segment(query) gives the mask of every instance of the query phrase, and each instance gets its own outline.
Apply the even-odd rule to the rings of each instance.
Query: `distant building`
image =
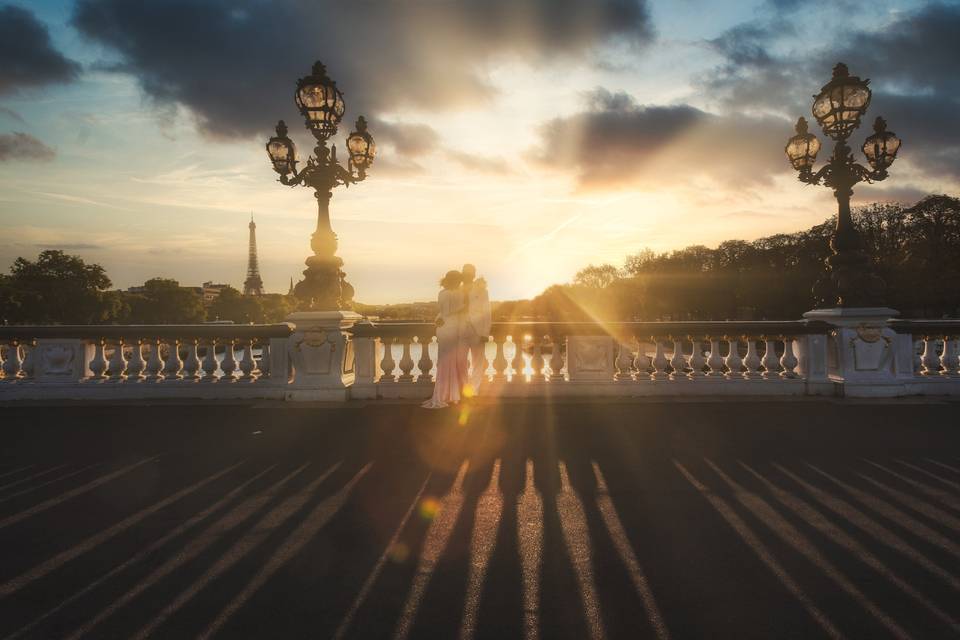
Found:
[[[208,305],[218,298],[222,290],[230,285],[222,283],[214,283],[209,281],[203,283],[202,287],[199,288],[204,304]]]

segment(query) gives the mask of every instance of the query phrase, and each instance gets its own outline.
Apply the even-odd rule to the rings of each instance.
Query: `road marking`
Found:
[[[342,640],[350,626],[356,613],[365,601],[389,558],[391,552],[396,546],[402,533],[415,509],[419,505],[421,497],[428,483],[432,476],[432,472],[429,472],[382,553],[337,629],[334,635],[334,640]]]
[[[524,621],[524,636],[526,640],[538,640],[539,634],[540,578],[543,552],[543,509],[542,498],[535,485],[533,460],[527,459],[525,470],[525,490],[517,499],[517,522],[518,552],[521,560]]]
[[[4,491],[10,488],[49,474],[68,466],[67,464],[61,464],[18,480],[11,482],[0,487],[0,491]]]
[[[606,637],[600,613],[599,599],[597,595],[591,554],[592,548],[582,503],[570,483],[566,465],[561,460],[558,464],[561,482],[561,491],[555,498],[562,531],[569,558],[576,575],[589,634],[591,638],[598,639]]]
[[[141,551],[92,582],[14,633],[4,640],[12,640],[28,632],[41,622],[64,608],[101,584],[141,561],[160,548],[174,538],[184,533],[227,504],[251,484],[274,469],[277,465],[273,465],[240,484],[211,505],[196,514],[176,527]]]
[[[288,536],[238,595],[233,598],[202,633],[197,637],[204,640],[215,635],[230,618],[257,592],[269,578],[298,554],[302,549],[343,507],[357,483],[362,479],[372,466],[372,462],[365,465],[348,483],[335,494],[323,499]]]
[[[234,470],[244,463],[240,462],[203,479],[149,506],[54,556],[44,562],[0,585],[0,598],[6,597],[34,581],[43,577],[61,567],[68,562],[93,549],[140,522],[151,515]]]
[[[951,541],[919,521],[886,502],[866,492],[845,483],[816,467],[806,463],[811,468],[836,484],[858,500],[862,502],[885,517],[919,537],[928,541],[960,558],[960,548]],[[871,478],[862,474],[856,474],[867,481],[874,482]],[[882,484],[876,481],[877,486]]]
[[[342,463],[338,462],[302,489],[284,499],[259,520],[250,530],[227,551],[199,578],[183,591],[159,613],[145,625],[133,636],[133,640],[142,640],[151,636],[158,627],[211,583],[215,579],[232,567],[249,553],[263,543],[268,536],[306,505],[316,490]]]
[[[612,500],[604,477],[596,461],[592,461],[593,468],[597,484],[597,503],[606,528],[643,604],[649,620],[659,640],[668,640],[670,635],[657,605],[655,598],[634,552]]]
[[[764,485],[779,501],[805,521],[823,533],[836,543],[845,548],[859,560],[884,577],[904,593],[949,626],[956,632],[960,632],[960,624],[897,575],[878,558],[850,536],[823,516],[818,510],[802,499],[774,484],[744,462],[738,463]]]
[[[927,496],[935,499],[956,510],[960,510],[960,504],[951,495],[944,491],[930,486],[922,482],[915,480],[877,463],[866,459],[862,459],[867,463],[899,479],[913,487]]]
[[[474,637],[482,591],[489,563],[494,551],[503,508],[504,499],[499,487],[499,479],[501,460],[497,459],[494,463],[488,487],[478,499],[471,541],[470,564],[468,570],[464,608],[460,631],[460,639],[469,640]]]
[[[131,465],[127,466],[82,485],[53,498],[47,500],[27,509],[0,520],[0,530],[60,504],[72,498],[92,490],[149,462],[155,461],[159,456],[152,457],[143,459]]]
[[[933,562],[922,553],[894,533],[842,499],[811,485],[787,469],[778,464],[772,464],[778,470],[796,482],[822,504],[844,518],[882,543],[904,555],[946,582],[956,590],[960,590],[960,579],[945,570]],[[841,482],[828,475],[826,476],[837,484]]]
[[[678,461],[673,459],[673,463],[684,476],[707,500],[747,545],[778,579],[783,586],[794,595],[803,607],[820,626],[830,638],[841,639],[843,635],[830,620],[805,593],[741,518],[732,509],[725,500],[701,483]]]
[[[102,465],[102,463],[95,463],[44,482],[37,485],[26,488],[6,496],[0,498],[0,504],[7,501],[69,478],[87,471],[94,468]]]
[[[780,515],[761,497],[747,490],[736,482],[709,459],[704,458],[705,463],[732,489],[737,500],[783,540],[800,553],[832,580],[892,634],[897,638],[906,639],[911,636],[885,613],[841,572],[798,530]]]
[[[225,534],[247,520],[268,504],[289,481],[309,467],[308,463],[296,469],[271,486],[236,506],[224,516],[204,530],[184,547],[182,551],[172,557],[99,613],[70,636],[70,640],[75,640],[89,633],[92,629],[173,571],[196,557]]]
[[[459,515],[464,499],[462,487],[469,463],[466,459],[461,465],[451,488],[440,502],[438,510],[428,529],[419,560],[415,576],[393,634],[395,639],[400,640],[405,639],[409,634],[423,597],[437,564],[447,545]]]

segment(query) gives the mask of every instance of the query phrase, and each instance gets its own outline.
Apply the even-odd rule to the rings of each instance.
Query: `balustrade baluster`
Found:
[[[414,377],[412,373],[415,364],[411,355],[410,345],[412,339],[409,337],[402,337],[402,344],[403,348],[401,358],[399,363],[401,374],[398,381],[404,383],[413,381]]]
[[[545,361],[542,354],[543,336],[539,335],[533,335],[532,339],[533,343],[533,352],[530,365],[531,367],[531,382],[545,382],[547,379],[545,371]]]
[[[944,335],[944,346],[940,361],[942,369],[940,374],[944,376],[953,377],[960,375],[960,345],[955,337]]]
[[[922,371],[922,375],[929,376],[939,375],[940,359],[937,354],[937,350],[936,343],[939,337],[933,336],[924,336],[924,349],[921,357]]]
[[[617,341],[618,353],[615,362],[616,369],[615,380],[623,382],[633,380],[632,370],[633,358],[630,348],[624,341]]]
[[[239,369],[242,374],[239,379],[244,382],[251,382],[255,379],[256,361],[253,356],[253,339],[242,341],[242,356],[239,363]]]
[[[104,372],[106,371],[107,365],[104,352],[104,339],[98,338],[93,341],[94,347],[94,356],[88,364],[91,375],[88,379],[94,382],[102,382],[105,378]]]
[[[511,339],[514,345],[514,355],[510,364],[512,372],[512,376],[511,381],[524,380],[525,376],[524,370],[525,366],[523,358],[523,346],[525,341],[523,336],[512,335]]]
[[[793,379],[797,377],[796,368],[798,364],[798,359],[794,353],[794,339],[787,336],[783,336],[784,352],[780,359],[779,363],[782,369],[780,377],[786,379]]]
[[[235,373],[238,368],[238,361],[237,361],[234,348],[235,340],[231,338],[222,341],[224,348],[224,356],[220,366],[223,373],[219,382],[234,383],[237,379]]]
[[[111,342],[113,349],[109,358],[106,372],[110,381],[115,383],[123,381],[123,375],[127,365],[124,355],[124,348],[123,341],[119,338]]]
[[[651,362],[653,369],[651,376],[652,380],[661,380],[672,379],[672,375],[667,372],[670,363],[665,354],[664,344],[665,340],[661,338],[655,338],[655,351],[654,356]]]
[[[729,350],[725,360],[725,364],[728,370],[726,374],[727,379],[732,380],[738,380],[743,378],[742,370],[743,368],[743,361],[739,353],[739,341],[737,337],[726,336]]]
[[[774,379],[779,377],[778,369],[779,367],[779,361],[776,355],[775,340],[765,337],[765,351],[761,363],[764,368],[762,376],[765,379]]]
[[[913,372],[915,375],[921,373],[923,367],[921,353],[922,349],[921,347],[922,339],[917,339],[912,336]]]
[[[707,374],[709,378],[719,378],[724,377],[724,360],[720,353],[720,339],[709,336],[710,344],[710,355],[707,360],[706,363],[709,370]]]
[[[429,334],[417,337],[421,347],[421,356],[417,363],[417,366],[420,372],[417,381],[426,384],[433,382],[431,374],[433,363],[429,353],[429,349],[430,345],[433,340],[433,336]]]
[[[393,337],[382,337],[381,342],[383,350],[383,356],[380,363],[382,374],[380,378],[380,383],[392,383],[397,381],[393,372],[396,367],[396,363],[392,354]]]
[[[471,367],[479,367],[479,371],[476,377],[480,381],[481,385],[488,381],[488,374],[487,372],[490,366],[490,361],[487,357],[487,345],[491,337],[487,335],[487,340],[481,343],[482,347],[479,351],[481,355],[479,363],[475,363],[471,361]]]
[[[127,362],[125,373],[128,382],[140,382],[144,380],[143,372],[145,371],[146,365],[142,353],[142,348],[143,340],[138,338],[134,340],[131,346],[131,356]]]
[[[670,380],[681,380],[685,381],[689,379],[686,374],[687,360],[683,352],[683,348],[682,339],[678,339],[672,338],[673,344],[673,351],[669,363],[672,370],[670,376]]]
[[[216,356],[216,351],[217,339],[211,338],[205,341],[205,353],[203,358],[201,367],[205,375],[201,378],[201,382],[208,383],[212,383],[217,381],[216,375],[219,365]]]
[[[757,349],[757,339],[748,336],[746,339],[747,345],[747,351],[743,363],[745,369],[743,374],[744,378],[751,379],[757,379],[761,377],[760,369],[762,362]]]
[[[550,370],[551,370],[550,381],[560,381],[564,380],[564,375],[563,371],[564,361],[563,346],[566,341],[562,338],[558,338],[552,335],[550,339],[551,347]]]
[[[150,340],[150,355],[146,363],[146,373],[145,380],[149,382],[159,382],[162,378],[162,373],[164,365],[161,356],[161,341],[158,338]]]
[[[3,363],[4,380],[10,382],[14,381],[21,377],[22,369],[22,364],[19,341],[13,340],[8,343],[7,355]]]
[[[260,374],[258,379],[263,380],[269,379],[271,375],[271,356],[270,339],[266,338],[259,341],[261,349],[261,356],[257,364],[257,368]]]
[[[35,350],[35,340],[29,338],[25,343],[21,344],[21,349],[23,352],[23,359],[21,365],[22,376],[26,379],[32,379],[34,376],[34,370],[36,353]]]
[[[650,375],[651,361],[650,357],[646,355],[644,346],[645,342],[638,338],[637,341],[637,349],[634,357],[633,364],[637,381],[646,381],[650,379]]]
[[[167,341],[167,357],[163,367],[163,372],[164,380],[170,381],[173,380],[179,380],[181,376],[180,372],[183,366],[179,353],[179,348],[180,342],[177,338],[173,338]]]
[[[180,342],[187,345],[187,356],[183,363],[183,380],[190,382],[195,382],[199,380],[200,376],[199,372],[201,363],[198,354],[198,340],[195,338],[189,338]]]
[[[706,360],[703,355],[702,346],[702,340],[694,335],[691,339],[692,348],[688,363],[691,370],[687,375],[691,380],[701,378],[705,376],[703,369],[706,364]]]
[[[506,381],[507,377],[507,369],[508,363],[506,359],[504,347],[506,342],[506,335],[501,339],[495,339],[496,349],[496,354],[493,362],[494,372],[493,381],[500,382]]]

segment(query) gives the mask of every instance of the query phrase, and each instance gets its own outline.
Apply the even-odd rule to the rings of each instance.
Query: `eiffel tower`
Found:
[[[249,245],[247,275],[244,284],[243,295],[263,295],[263,283],[259,271],[257,252],[256,235],[256,225],[253,219],[253,215],[251,212],[251,220],[249,224]]]

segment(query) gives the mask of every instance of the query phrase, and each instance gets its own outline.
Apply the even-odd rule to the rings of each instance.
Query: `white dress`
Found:
[[[462,381],[458,367],[458,358],[461,318],[464,311],[464,297],[461,291],[444,289],[438,294],[439,318],[443,321],[436,331],[438,344],[437,371],[433,396],[421,405],[425,408],[444,408],[451,402],[460,402]]]

